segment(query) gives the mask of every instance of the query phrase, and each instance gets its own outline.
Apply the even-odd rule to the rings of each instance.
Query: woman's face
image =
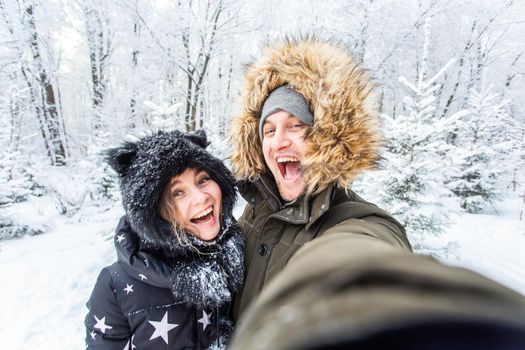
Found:
[[[222,193],[218,184],[210,177],[206,171],[187,168],[184,172],[177,176],[172,177],[168,185],[170,188],[170,197],[174,204],[175,209],[187,225],[191,225],[198,234],[198,238],[207,241],[214,239],[218,234],[220,227],[220,218],[222,198]]]

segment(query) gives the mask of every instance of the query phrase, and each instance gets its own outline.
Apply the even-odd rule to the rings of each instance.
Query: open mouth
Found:
[[[277,159],[277,164],[282,177],[284,181],[288,181],[292,182],[296,180],[300,177],[301,169],[301,165],[299,159],[294,157],[281,157]]]
[[[191,219],[189,220],[194,224],[199,225],[203,225],[211,223],[215,222],[214,221],[213,210],[213,206],[209,206],[209,207],[202,211],[196,215]]]

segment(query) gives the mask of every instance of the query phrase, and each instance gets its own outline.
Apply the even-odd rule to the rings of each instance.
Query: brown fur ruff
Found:
[[[244,95],[241,113],[234,120],[232,139],[234,143],[234,152],[232,158],[233,169],[238,179],[254,179],[268,170],[264,160],[261,141],[258,134],[258,124],[263,103],[271,91],[287,83],[303,95],[309,103],[314,116],[314,122],[307,132],[310,148],[302,163],[304,174],[308,180],[308,193],[323,191],[333,181],[340,187],[347,188],[362,170],[374,167],[378,158],[378,148],[380,144],[380,137],[378,133],[378,122],[379,116],[374,97],[371,93],[373,86],[366,71],[355,62],[347,51],[335,43],[309,38],[283,40],[272,47],[267,48],[262,58],[246,67]]]

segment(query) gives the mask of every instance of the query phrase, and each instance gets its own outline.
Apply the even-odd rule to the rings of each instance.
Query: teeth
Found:
[[[199,214],[193,217],[193,219],[197,219],[203,217],[207,215],[211,212],[212,212],[213,208],[211,207],[209,207],[209,208],[205,210]]]
[[[281,158],[277,158],[277,162],[279,163],[288,162],[298,162],[299,160],[298,158],[292,157],[279,157]]]

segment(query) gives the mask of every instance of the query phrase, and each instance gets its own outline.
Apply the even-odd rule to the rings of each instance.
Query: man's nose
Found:
[[[289,147],[291,144],[291,142],[284,128],[277,128],[275,132],[275,134],[273,138],[272,143],[273,148],[277,150]]]

